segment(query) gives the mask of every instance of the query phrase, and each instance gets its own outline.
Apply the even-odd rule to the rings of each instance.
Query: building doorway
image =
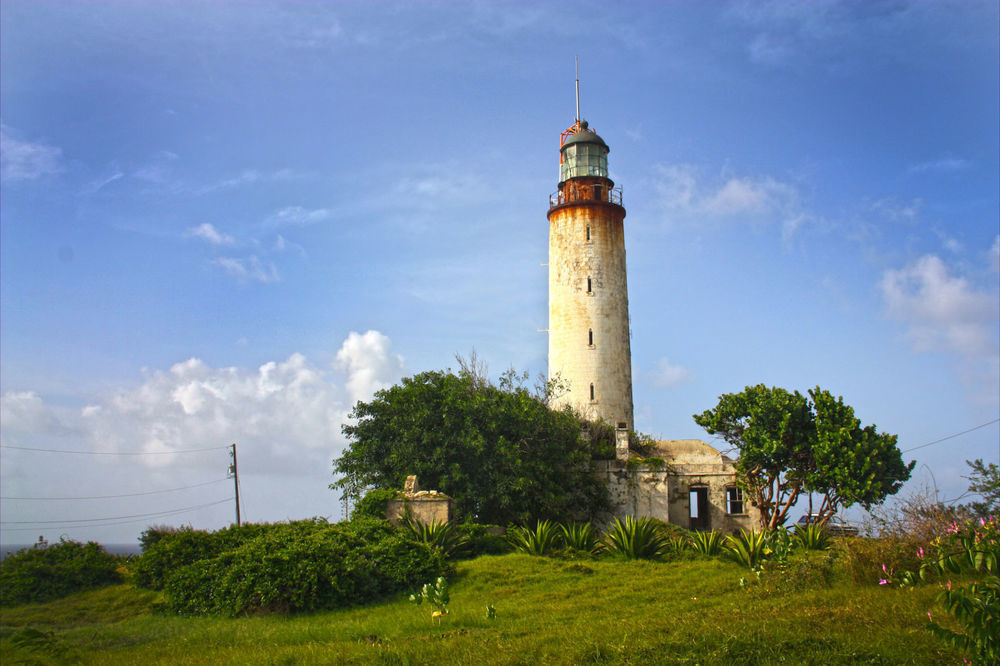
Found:
[[[711,529],[707,487],[691,487],[689,494],[689,508],[690,530],[707,531]]]

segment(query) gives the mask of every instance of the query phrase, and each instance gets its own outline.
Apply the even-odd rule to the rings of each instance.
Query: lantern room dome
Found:
[[[609,148],[604,140],[592,130],[588,128],[586,121],[581,121],[580,126],[580,130],[568,136],[563,145],[563,151],[568,146],[578,143],[589,143],[596,144],[603,147],[608,151]]]

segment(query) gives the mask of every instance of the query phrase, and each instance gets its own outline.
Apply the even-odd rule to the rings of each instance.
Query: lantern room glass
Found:
[[[608,177],[607,158],[608,151],[606,147],[593,143],[588,143],[580,141],[563,147],[563,160],[560,166],[560,181],[564,181],[574,177],[589,176]]]

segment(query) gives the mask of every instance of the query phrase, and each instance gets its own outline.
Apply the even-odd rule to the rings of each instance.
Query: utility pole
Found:
[[[232,459],[232,462],[229,467],[229,474],[234,480],[235,502],[235,509],[236,523],[237,527],[241,526],[240,505],[239,494],[238,472],[236,450],[236,445],[234,442],[231,446],[230,455]]]

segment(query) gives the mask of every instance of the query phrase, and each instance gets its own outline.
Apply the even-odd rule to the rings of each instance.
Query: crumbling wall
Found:
[[[386,518],[394,524],[398,524],[405,517],[422,524],[441,523],[452,522],[454,515],[454,501],[448,496],[437,491],[420,491],[417,483],[416,476],[411,475],[407,479],[402,493],[396,499],[388,500],[386,508]]]
[[[690,491],[696,488],[706,488],[708,504],[708,519],[703,528],[728,533],[758,527],[759,513],[744,496],[742,513],[733,514],[727,513],[727,490],[735,486],[736,476],[732,461],[707,444],[698,440],[675,440],[656,443],[653,452],[658,460],[643,461],[634,458],[630,461],[617,460],[595,461],[596,473],[607,483],[612,516],[649,516],[688,529],[692,529]]]

